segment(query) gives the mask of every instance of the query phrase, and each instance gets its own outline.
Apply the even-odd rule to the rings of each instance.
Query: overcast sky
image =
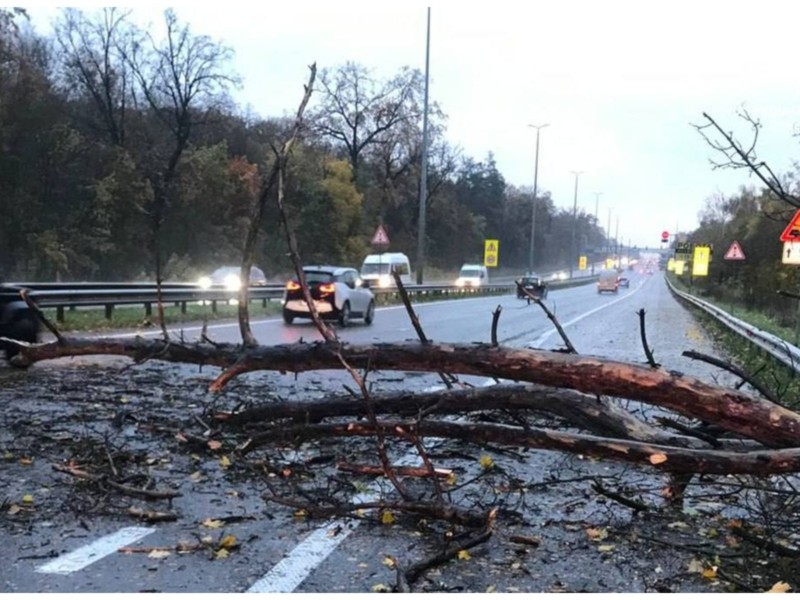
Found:
[[[800,123],[800,42],[797,35],[800,2],[769,0],[754,2],[701,0],[660,2],[611,0],[573,0],[513,2],[341,2],[174,3],[179,19],[189,23],[195,34],[206,34],[235,48],[235,68],[245,81],[237,101],[263,116],[278,116],[295,111],[312,62],[325,69],[351,60],[372,69],[378,77],[391,77],[402,65],[425,69],[426,7],[431,6],[430,94],[448,116],[448,140],[478,161],[493,153],[499,169],[511,185],[533,187],[536,131],[527,124],[550,124],[540,132],[539,192],[550,192],[557,206],[572,209],[576,171],[582,171],[578,181],[578,207],[594,214],[600,192],[598,216],[604,229],[609,223],[624,243],[655,247],[662,231],[693,229],[707,197],[735,194],[741,185],[755,185],[755,180],[743,171],[712,170],[708,159],[717,158],[690,124],[703,122],[703,111],[746,139],[748,130],[735,114],[743,107],[763,122],[758,154],[780,174],[789,171],[800,154],[800,140],[792,135]],[[144,3],[133,9],[140,20],[161,24],[164,5]],[[44,33],[55,10],[45,5],[28,4],[37,30]],[[103,5],[77,5],[88,11]]]

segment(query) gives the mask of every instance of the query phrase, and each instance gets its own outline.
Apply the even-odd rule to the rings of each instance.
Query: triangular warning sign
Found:
[[[496,246],[493,242],[488,242],[486,249],[486,252],[493,253],[497,251]]]
[[[371,245],[388,245],[390,242],[387,234],[385,230],[382,225],[379,225],[374,234],[371,241]]]
[[[724,260],[745,260],[745,255],[741,247],[738,243],[738,241],[734,241],[729,248],[724,256]]]
[[[800,241],[800,210],[798,210],[782,233],[779,239],[784,242],[795,242]]]

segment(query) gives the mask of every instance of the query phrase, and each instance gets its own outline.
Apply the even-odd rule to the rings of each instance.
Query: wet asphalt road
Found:
[[[80,484],[51,472],[49,464],[59,458],[51,452],[29,464],[20,464],[16,421],[0,434],[0,451],[6,452],[0,497],[22,507],[21,497],[31,493],[40,507],[0,521],[6,542],[0,546],[0,592],[239,592],[243,591],[366,592],[394,582],[394,574],[383,562],[388,554],[407,564],[433,551],[438,534],[424,535],[407,519],[390,526],[371,523],[299,521],[289,508],[264,504],[265,482],[237,479],[214,458],[171,455],[167,446],[144,446],[152,476],[184,493],[171,507],[182,516],[177,522],[142,525],[113,513],[83,516],[62,498],[66,489]],[[487,591],[647,591],[657,580],[685,572],[684,557],[667,549],[657,559],[657,570],[637,547],[601,554],[582,532],[587,524],[631,526],[631,513],[588,496],[586,484],[578,483],[503,496],[503,503],[516,517],[501,522],[494,537],[470,557],[435,570],[423,590]],[[712,373],[708,367],[683,359],[679,353],[690,348],[714,354],[711,342],[687,312],[671,297],[660,275],[632,275],[631,286],[615,295],[598,295],[593,285],[551,291],[546,304],[556,314],[579,353],[644,363],[637,310],[646,309],[649,342],[661,364],[707,379]],[[0,400],[8,411],[19,401],[31,407],[31,419],[74,410],[65,391],[37,398],[38,381],[90,376],[86,385],[69,387],[76,396],[90,394],[101,411],[106,397],[137,396],[143,411],[175,401],[183,411],[199,410],[209,399],[203,388],[218,370],[159,364],[133,366],[121,359],[80,359],[38,364],[25,374],[0,367]],[[415,308],[427,336],[433,341],[489,342],[493,310],[503,307],[497,334],[501,344],[551,349],[564,347],[542,310],[511,295],[421,304]],[[611,476],[625,468],[546,451],[499,453],[488,450],[498,465],[530,484],[552,478],[579,480],[588,475]],[[248,375],[223,396],[229,404],[247,386],[250,397],[274,393],[283,397],[319,397],[330,391],[340,392],[347,379],[337,372],[319,372],[288,376],[272,373]],[[379,309],[372,327],[357,323],[338,332],[351,343],[403,341],[416,337],[402,306]],[[141,553],[119,553],[118,547],[174,548],[177,543],[211,535],[216,543],[225,535],[234,535],[239,547],[223,560],[206,552],[181,553],[174,551],[162,557]],[[253,331],[262,345],[321,339],[312,324],[299,321],[288,327],[279,318],[253,322]],[[372,380],[377,389],[431,389],[440,383],[435,375],[380,373]],[[442,454],[442,465],[457,468],[460,479],[474,476],[482,449],[465,450],[467,457],[456,457],[451,446],[431,441],[431,451]],[[333,441],[324,441],[282,454],[281,459],[338,452]],[[237,324],[210,325],[209,336],[218,341],[239,341]],[[542,541],[538,548],[521,548],[509,542],[512,535],[535,536]],[[463,493],[486,494],[485,503],[505,482],[500,477],[492,485]],[[131,447],[141,442],[133,427],[122,428]],[[701,590],[704,582],[682,581],[681,591]],[[207,527],[208,519],[242,518],[218,527]],[[659,487],[658,479],[648,474],[637,476],[646,486]],[[84,433],[104,435],[100,425],[86,423]],[[182,331],[188,340],[199,334],[199,328],[186,326]],[[373,498],[380,492],[368,485],[357,492]],[[115,374],[124,366],[124,381],[115,381]],[[407,458],[399,449],[394,459]]]

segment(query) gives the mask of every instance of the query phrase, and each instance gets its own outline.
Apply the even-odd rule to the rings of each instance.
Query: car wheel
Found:
[[[373,324],[375,311],[375,306],[374,301],[370,300],[364,319],[365,324],[369,325]]]
[[[293,323],[294,317],[290,314],[284,310],[283,315],[283,320],[285,324],[290,325]]]
[[[347,327],[350,323],[350,304],[346,301],[343,306],[340,312],[339,317],[339,324],[343,327]]]
[[[10,327],[8,333],[5,337],[16,340],[35,344],[38,340],[38,329],[36,321],[29,317],[25,317],[18,320]],[[18,349],[10,346],[6,346],[6,356],[9,360],[18,353]]]

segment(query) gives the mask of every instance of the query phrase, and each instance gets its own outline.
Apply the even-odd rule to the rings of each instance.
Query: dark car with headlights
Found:
[[[0,337],[31,343],[37,342],[39,329],[36,315],[20,296],[20,288],[0,285]],[[4,352],[7,358],[14,356],[18,351],[8,343],[0,340],[0,351]]]
[[[548,289],[545,280],[541,276],[533,274],[535,275],[527,275],[520,278],[517,288],[517,298],[522,299],[527,298],[529,299],[528,293],[534,297],[541,300],[546,299]]]
[[[357,270],[349,267],[331,266],[304,266],[303,270],[312,300],[320,317],[326,320],[336,320],[343,327],[349,325],[352,318],[361,318],[368,326],[373,323],[375,312],[374,294],[369,287],[369,283],[363,280]],[[295,278],[286,284],[283,303],[283,319],[286,324],[292,324],[295,318],[311,318],[311,311],[303,295],[299,281]]]

